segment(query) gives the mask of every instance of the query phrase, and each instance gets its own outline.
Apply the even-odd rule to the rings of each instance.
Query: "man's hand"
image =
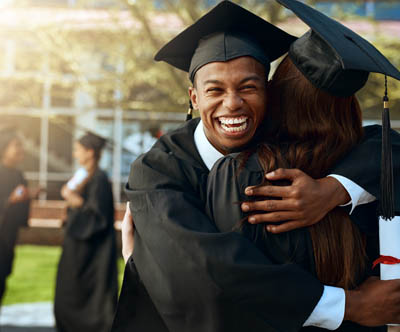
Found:
[[[18,185],[13,191],[10,195],[8,199],[9,204],[14,204],[26,201],[30,199],[29,191],[27,187],[23,185]]]
[[[364,326],[379,326],[392,323],[399,324],[400,322],[400,279],[390,280],[380,280],[376,277],[369,277],[358,289],[351,291],[346,291],[346,303],[344,320],[349,320]]]
[[[122,243],[122,252],[123,258],[126,264],[133,251],[134,247],[134,224],[129,205],[128,201],[126,208],[125,214],[122,223],[121,227]]]
[[[275,200],[267,199],[263,201],[247,202],[242,204],[242,209],[244,212],[259,211],[265,211],[269,213],[259,213],[250,215],[248,221],[253,224],[262,223],[266,222],[270,223],[286,221],[280,225],[267,225],[266,228],[270,233],[279,233],[289,231],[298,228],[309,226],[318,222],[331,210],[337,206],[347,203],[350,199],[349,195],[342,185],[335,178],[329,177],[315,180],[298,169],[279,169],[266,175],[266,178],[272,181],[286,179],[293,183],[289,186],[280,186],[268,185],[256,187],[246,187],[245,194],[249,196],[261,196],[283,198],[280,200]]]

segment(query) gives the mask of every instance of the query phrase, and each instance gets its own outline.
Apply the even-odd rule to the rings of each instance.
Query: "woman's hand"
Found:
[[[10,195],[8,201],[10,204],[14,204],[26,201],[30,199],[30,196],[29,191],[27,187],[23,185],[18,185],[13,191]]]
[[[68,188],[66,185],[64,185],[61,190],[61,195],[65,201],[66,201],[68,206],[72,208],[77,208],[82,206],[84,202],[83,198],[77,193]]]
[[[133,218],[132,217],[129,205],[129,201],[126,206],[126,209],[124,217],[122,223],[121,227],[122,243],[122,255],[125,262],[126,263],[131,255],[132,255],[134,247],[134,231],[135,231]]]
[[[29,190],[29,195],[31,199],[37,199],[40,193],[45,192],[45,190],[44,189],[40,187],[35,187],[37,188],[33,188]]]

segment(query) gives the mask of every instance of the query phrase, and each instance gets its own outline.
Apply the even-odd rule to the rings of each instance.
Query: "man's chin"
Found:
[[[250,146],[250,142],[248,142],[244,144],[239,146],[227,147],[224,148],[226,152],[226,154],[241,152],[245,150]]]

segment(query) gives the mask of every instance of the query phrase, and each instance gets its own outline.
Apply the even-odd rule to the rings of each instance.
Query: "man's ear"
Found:
[[[195,87],[189,87],[189,91],[188,89],[190,99],[192,103],[192,105],[194,109],[198,109],[198,104],[197,91]]]

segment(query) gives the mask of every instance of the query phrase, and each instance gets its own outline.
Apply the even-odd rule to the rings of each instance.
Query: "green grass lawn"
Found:
[[[55,281],[58,263],[61,253],[61,247],[39,246],[24,245],[16,247],[16,253],[12,273],[7,280],[7,287],[5,295],[2,302],[3,305],[18,303],[27,303],[48,301],[52,301],[54,297]],[[124,265],[123,260],[119,259],[118,263],[119,283],[121,286]]]

